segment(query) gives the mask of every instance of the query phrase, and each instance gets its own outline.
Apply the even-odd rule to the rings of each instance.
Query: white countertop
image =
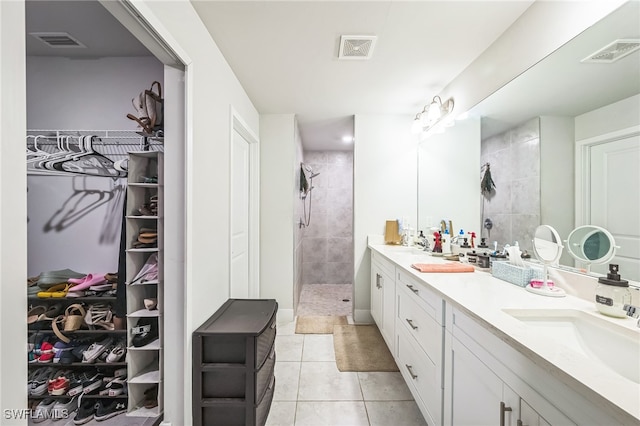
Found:
[[[599,314],[593,303],[570,295],[561,298],[547,297],[533,294],[520,287],[493,277],[489,272],[478,270],[472,273],[422,273],[411,267],[411,263],[444,263],[449,262],[413,248],[370,243],[369,247],[417,278],[447,301],[472,316],[489,331],[541,366],[582,395],[601,406],[603,401],[597,399],[604,398],[620,418],[640,420],[640,385],[611,371],[601,363],[591,359],[536,330],[506,313],[502,309],[577,309],[637,332],[640,346],[640,328],[636,326],[637,318],[612,318]]]

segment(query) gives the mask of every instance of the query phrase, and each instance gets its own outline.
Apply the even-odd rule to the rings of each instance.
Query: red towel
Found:
[[[459,263],[435,264],[418,263],[410,265],[421,272],[440,273],[468,272],[474,272],[475,269],[472,265]]]

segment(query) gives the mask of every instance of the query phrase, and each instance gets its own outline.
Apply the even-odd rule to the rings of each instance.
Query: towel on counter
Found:
[[[475,269],[472,265],[459,263],[433,264],[415,263],[410,265],[421,272],[440,273],[446,273],[469,272],[474,272]]]

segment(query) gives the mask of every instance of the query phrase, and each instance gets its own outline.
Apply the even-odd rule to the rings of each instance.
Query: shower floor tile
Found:
[[[297,310],[296,315],[301,316],[348,316],[352,315],[352,296],[353,286],[350,284],[307,284],[303,285]]]

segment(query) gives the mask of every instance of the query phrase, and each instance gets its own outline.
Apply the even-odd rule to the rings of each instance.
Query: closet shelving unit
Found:
[[[128,416],[145,417],[157,417],[163,412],[163,288],[164,284],[163,265],[163,237],[164,221],[163,217],[164,183],[163,172],[164,168],[163,153],[158,151],[129,151],[128,170],[126,219],[126,231],[127,241],[126,258],[128,355],[127,359],[128,373]],[[135,347],[131,344],[133,336],[131,330],[144,318],[157,319],[158,339],[142,347]],[[158,256],[158,280],[139,282],[132,282],[147,260],[154,254]],[[137,239],[141,228],[157,229],[157,245],[152,248],[134,248],[133,244]],[[150,200],[153,195],[157,195],[157,216],[140,215],[139,208]],[[154,386],[158,386],[156,405],[150,408],[145,406],[149,396],[144,392],[149,392]],[[157,307],[153,310],[146,309],[144,303],[145,298],[157,298]],[[144,183],[144,177],[157,176],[157,183]]]

